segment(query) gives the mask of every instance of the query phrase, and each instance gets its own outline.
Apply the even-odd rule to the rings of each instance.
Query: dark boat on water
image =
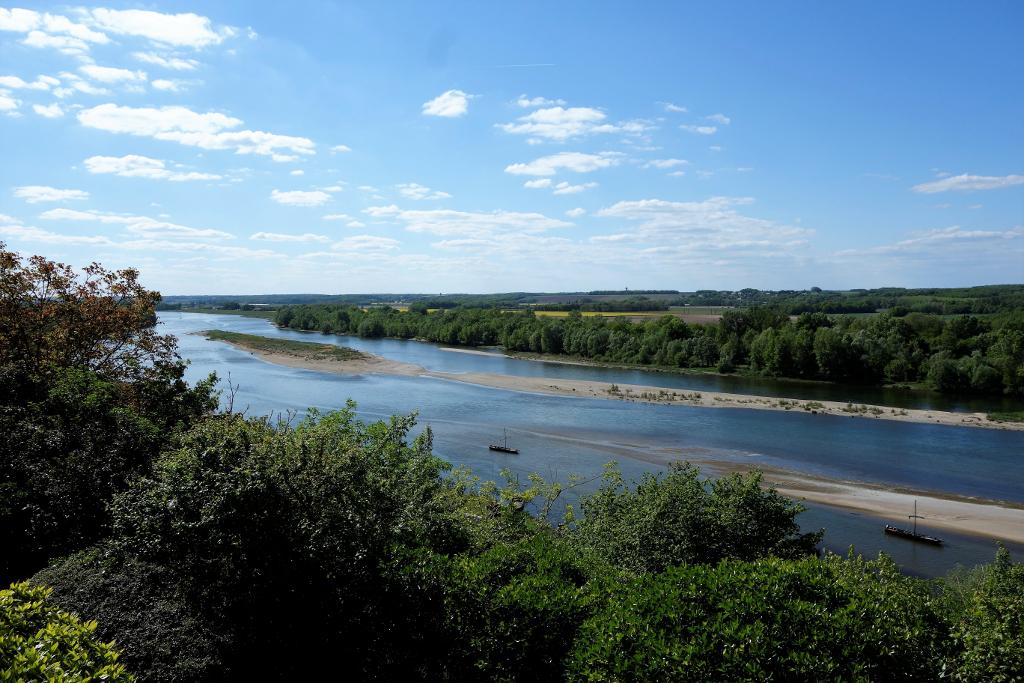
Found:
[[[922,518],[916,514],[916,502],[915,500],[914,514],[907,517],[914,519],[914,526],[912,531],[901,529],[894,526],[886,525],[885,530],[886,534],[891,534],[918,541],[935,545],[941,545],[945,540],[923,534],[916,533],[916,518]]]
[[[507,442],[507,433],[504,433],[503,445],[489,445],[489,450],[495,451],[514,454],[518,454],[519,450],[515,448],[508,447]]]

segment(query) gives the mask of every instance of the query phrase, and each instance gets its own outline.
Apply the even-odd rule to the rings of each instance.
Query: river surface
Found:
[[[420,424],[432,426],[436,453],[456,465],[466,464],[487,480],[506,467],[523,476],[535,471],[548,478],[599,474],[604,463],[616,459],[627,478],[664,470],[670,460],[686,457],[696,464],[726,463],[752,468],[769,465],[825,476],[893,484],[1020,502],[1024,499],[1024,433],[787,412],[672,406],[514,392],[441,379],[376,374],[352,376],[289,368],[267,363],[246,352],[188,333],[212,329],[344,345],[441,372],[476,372],[642,384],[689,390],[710,389],[754,393],[749,387],[733,388],[682,383],[715,378],[599,368],[509,358],[499,353],[484,355],[444,351],[437,344],[315,335],[277,329],[265,320],[237,316],[162,312],[160,332],[178,336],[180,354],[191,361],[186,378],[193,382],[214,371],[240,385],[234,407],[259,415],[316,407],[322,410],[342,408],[349,397],[357,401],[359,418],[369,421],[418,410]],[[814,504],[798,519],[806,530],[826,527],[825,547],[844,554],[851,544],[867,557],[887,552],[912,575],[939,576],[958,563],[969,566],[993,560],[995,541],[946,531],[934,532],[949,541],[945,547],[930,547],[884,535],[880,518]],[[498,442],[505,428],[521,455],[505,455],[487,450],[486,444]],[[1007,544],[1017,561],[1024,559],[1024,545]],[[893,519],[903,527],[906,519]]]

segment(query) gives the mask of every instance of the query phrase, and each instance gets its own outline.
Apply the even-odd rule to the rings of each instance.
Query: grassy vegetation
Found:
[[[364,354],[351,348],[333,345],[298,341],[214,330],[208,330],[203,333],[210,339],[238,344],[254,350],[270,353],[286,353],[297,355],[311,356],[315,359],[342,360],[351,360],[363,358]]]
[[[988,420],[1002,422],[1024,422],[1024,411],[1020,411],[1016,412],[1000,412],[990,413],[987,417]]]

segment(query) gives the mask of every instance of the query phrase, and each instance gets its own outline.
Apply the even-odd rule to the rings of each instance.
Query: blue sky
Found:
[[[616,288],[705,289],[978,285],[1024,281],[1024,6],[1019,3],[780,3],[346,3],[160,2],[95,6],[31,4],[0,8],[0,239],[24,255],[36,253],[70,263],[140,268],[145,283],[167,294],[558,291]]]

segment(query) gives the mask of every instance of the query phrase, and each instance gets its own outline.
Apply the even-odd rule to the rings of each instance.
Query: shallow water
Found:
[[[600,473],[603,463],[615,459],[626,476],[639,478],[645,471],[662,471],[671,459],[772,465],[821,475],[887,483],[1016,501],[1024,501],[1024,433],[770,411],[669,406],[522,393],[438,379],[381,375],[351,376],[293,369],[267,363],[246,352],[187,333],[212,328],[272,336],[339,343],[443,372],[479,371],[506,374],[595,379],[594,371],[637,377],[599,380],[655,385],[654,379],[700,379],[688,376],[601,369],[441,351],[436,345],[390,340],[364,340],[281,331],[262,320],[220,315],[161,313],[162,332],[179,336],[181,354],[192,361],[187,375],[191,382],[213,371],[241,385],[235,400],[236,409],[248,407],[250,415],[318,407],[325,410],[343,407],[348,397],[357,400],[360,419],[370,420],[418,410],[420,424],[429,424],[435,435],[435,452],[454,464],[465,463],[486,479],[507,467],[522,475],[532,472],[559,478]],[[800,519],[806,529],[827,528],[825,546],[844,554],[851,543],[868,557],[883,549],[914,574],[939,575],[958,563],[969,565],[992,561],[994,541],[943,532],[948,547],[934,548],[884,536],[882,519],[816,505]],[[485,445],[498,442],[505,427],[521,456],[490,452]],[[1013,546],[1018,559],[1024,558],[1024,546]]]

